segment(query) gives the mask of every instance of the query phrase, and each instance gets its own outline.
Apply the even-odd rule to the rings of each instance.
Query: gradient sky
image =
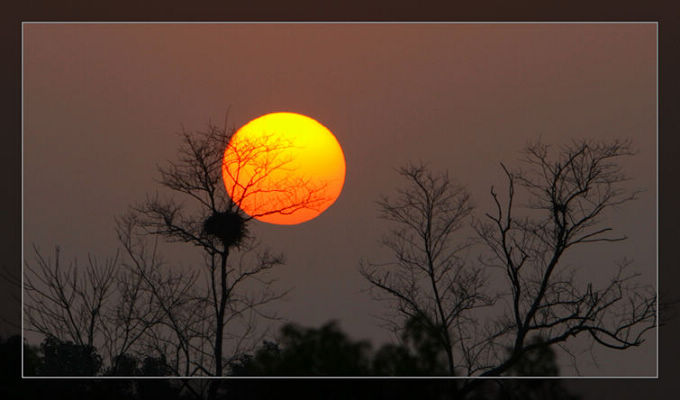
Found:
[[[285,253],[288,263],[278,273],[280,287],[295,287],[288,297],[275,307],[283,318],[313,327],[335,318],[354,339],[369,338],[377,344],[390,338],[377,319],[384,306],[370,299],[358,270],[359,259],[384,260],[378,241],[389,225],[377,219],[376,199],[401,184],[393,168],[421,159],[470,189],[478,216],[492,207],[488,187],[503,184],[499,161],[514,166],[525,142],[541,137],[546,143],[559,144],[574,138],[631,138],[639,154],[624,163],[633,187],[646,189],[639,200],[612,212],[611,225],[630,240],[588,249],[574,259],[584,271],[606,268],[621,255],[633,257],[645,283],[656,282],[656,24],[36,24],[25,24],[24,29],[24,239],[27,255],[33,243],[48,251],[58,243],[67,257],[113,254],[116,247],[113,218],[158,189],[156,165],[175,158],[182,125],[188,130],[204,129],[210,120],[221,125],[229,107],[229,125],[237,127],[260,115],[276,111],[291,111],[311,116],[332,130],[343,148],[348,166],[345,186],[337,202],[318,218],[298,226],[276,226],[255,222],[251,228],[265,245]],[[653,331],[642,347],[622,352],[595,350],[598,366],[587,355],[578,361],[579,371],[586,375],[654,375],[656,371],[656,343]],[[172,248],[172,257],[187,265],[191,259],[187,253]],[[564,357],[562,374],[575,374]],[[607,275],[593,273],[593,281]]]

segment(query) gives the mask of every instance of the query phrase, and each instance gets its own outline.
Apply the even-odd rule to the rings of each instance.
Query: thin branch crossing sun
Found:
[[[225,187],[233,202],[251,218],[272,224],[291,225],[308,221],[318,216],[332,205],[341,193],[345,177],[345,161],[343,152],[334,135],[324,126],[313,119],[303,115],[289,112],[279,112],[264,115],[247,123],[233,135],[225,151],[222,170]]]

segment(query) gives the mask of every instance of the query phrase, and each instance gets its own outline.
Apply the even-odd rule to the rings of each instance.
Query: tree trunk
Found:
[[[224,251],[221,256],[220,275],[220,298],[218,307],[214,357],[215,359],[215,376],[220,377],[223,375],[223,340],[224,320],[226,305],[229,295],[227,291],[227,259],[230,251],[226,245]],[[218,389],[221,383],[221,379],[213,379],[210,384],[208,396],[208,400],[215,400],[216,398]]]

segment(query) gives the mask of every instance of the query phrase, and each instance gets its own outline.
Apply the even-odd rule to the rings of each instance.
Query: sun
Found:
[[[316,218],[333,204],[341,193],[345,179],[346,165],[342,148],[330,130],[312,118],[292,112],[277,112],[260,116],[241,127],[232,137],[225,151],[222,169],[225,187],[232,200],[248,215],[262,222],[284,225],[298,224]]]

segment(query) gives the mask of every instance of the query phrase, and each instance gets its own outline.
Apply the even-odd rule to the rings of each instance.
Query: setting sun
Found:
[[[287,112],[265,114],[247,123],[233,135],[226,149],[223,162],[223,178],[227,192],[234,202],[247,214],[263,222],[285,225],[299,224],[317,217],[335,202],[343,187],[345,176],[345,161],[343,151],[335,137],[327,128],[312,118],[299,114]]]

